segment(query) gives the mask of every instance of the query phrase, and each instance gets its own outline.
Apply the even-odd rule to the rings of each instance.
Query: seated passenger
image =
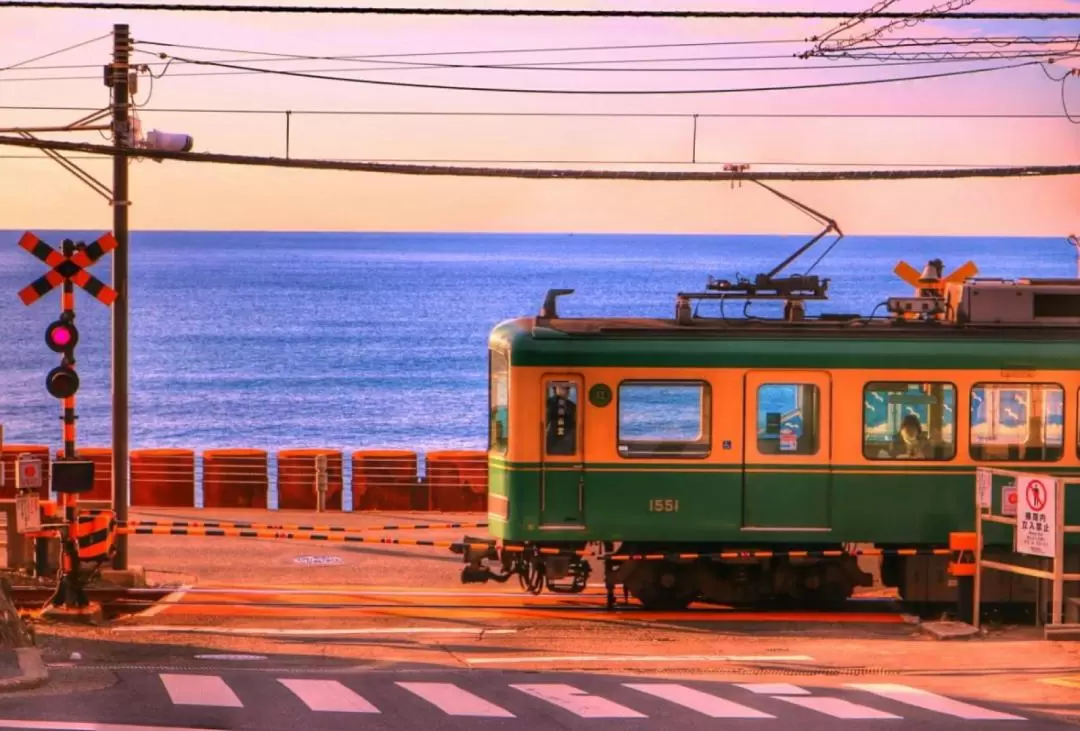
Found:
[[[900,458],[925,459],[929,457],[929,437],[922,429],[918,416],[914,414],[908,414],[903,420],[899,431],[893,441],[893,456]]]

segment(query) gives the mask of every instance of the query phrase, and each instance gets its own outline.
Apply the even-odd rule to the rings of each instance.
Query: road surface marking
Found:
[[[306,679],[294,679],[289,678],[277,680],[292,692],[313,711],[373,713],[381,713],[378,709],[362,697],[336,680]]]
[[[903,717],[856,704],[839,698],[792,696],[774,695],[773,698],[816,711],[837,718],[848,720],[890,719],[899,719]]]
[[[151,617],[161,613],[180,602],[188,591],[192,590],[192,585],[183,585],[149,608],[135,615],[135,617]]]
[[[439,627],[338,628],[281,628],[217,627],[157,625],[114,626],[113,631],[120,632],[158,632],[247,635],[327,636],[373,635],[386,634],[466,634],[470,635],[491,634],[509,634],[516,633],[517,629],[502,629]]]
[[[775,718],[775,716],[682,685],[656,683],[646,684],[622,683],[625,687],[642,692],[685,707],[714,718]]]
[[[231,707],[242,708],[243,704],[221,677],[213,675],[175,674],[158,674],[162,681],[173,703],[179,705],[193,705]]]
[[[451,683],[420,683],[398,682],[396,684],[439,708],[449,715],[456,716],[469,716],[515,718],[513,714],[500,707],[459,688]]]
[[[739,687],[754,693],[762,695],[810,695],[809,691],[794,685],[782,683],[758,683],[756,684],[735,684]]]
[[[103,723],[90,721],[78,722],[4,719],[0,719],[0,728],[7,729],[16,729],[20,731],[212,731],[205,728],[166,726],[154,725],[153,726]]]
[[[951,699],[923,690],[899,684],[846,684],[850,687],[896,701],[924,709],[968,720],[1027,720],[1019,716],[994,711],[963,702]]]
[[[715,655],[651,655],[629,656],[607,655],[581,656],[517,656],[464,658],[468,664],[499,664],[561,662],[602,662],[606,661],[629,662],[768,662],[791,661],[812,661],[813,657],[802,655],[778,656],[737,656]]]
[[[560,684],[510,684],[511,687],[569,711],[582,718],[648,718],[643,714],[598,696],[591,695],[570,685]]]

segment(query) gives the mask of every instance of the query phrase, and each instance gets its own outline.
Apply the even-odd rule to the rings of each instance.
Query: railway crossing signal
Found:
[[[115,238],[107,232],[89,245],[65,239],[59,252],[30,232],[25,232],[18,245],[52,269],[19,291],[19,297],[26,306],[30,305],[61,284],[61,316],[47,327],[45,334],[46,345],[54,352],[62,355],[61,363],[46,374],[46,387],[49,394],[63,402],[63,427],[64,457],[55,462],[51,474],[53,491],[57,493],[63,512],[65,532],[60,533],[63,550],[63,577],[50,604],[79,612],[87,608],[89,603],[80,580],[78,545],[78,494],[92,491],[94,478],[94,465],[92,461],[78,459],[76,451],[75,397],[79,384],[74,351],[80,337],[74,322],[74,286],[78,285],[97,300],[110,307],[116,300],[118,293],[86,270],[117,246]]]
[[[942,292],[949,283],[960,283],[977,274],[979,270],[973,261],[969,261],[947,276],[943,274],[943,267],[940,260],[935,260],[929,263],[921,273],[905,261],[900,261],[894,269],[894,273],[917,290],[932,290],[936,292]]]

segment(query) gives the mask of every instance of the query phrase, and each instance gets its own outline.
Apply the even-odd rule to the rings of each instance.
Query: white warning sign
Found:
[[[1056,480],[1040,476],[1017,477],[1018,510],[1015,549],[1019,553],[1050,558],[1055,558],[1056,538]]]

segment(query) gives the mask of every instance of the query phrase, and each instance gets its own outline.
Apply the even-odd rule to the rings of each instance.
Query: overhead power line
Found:
[[[185,63],[300,78],[384,86],[462,91],[528,94],[605,95],[670,95],[753,93],[861,86],[962,76],[1020,68],[1040,64],[1037,60],[1017,64],[911,76],[811,84],[713,89],[608,90],[558,89],[533,89],[439,84],[354,78],[280,69],[256,69],[242,65],[172,56],[174,60]]]
[[[90,44],[110,37],[111,33],[100,36],[55,50],[47,53],[35,56],[26,60],[5,66],[0,66],[0,72],[11,70],[19,67],[23,67],[34,62],[55,56]]]
[[[337,162],[347,162],[428,164],[483,165],[640,165],[689,166],[704,168],[731,164],[729,160],[630,160],[598,159],[584,160],[518,159],[397,158],[333,158]],[[738,164],[793,168],[886,168],[937,169],[943,168],[943,163],[876,162],[764,161],[740,160]],[[950,168],[972,170],[1002,168],[1008,165],[1001,163],[951,163]],[[0,154],[0,161],[11,160],[53,162],[49,157],[32,154]],[[67,160],[75,159],[102,162],[111,162],[111,158],[101,155],[64,155]]]
[[[611,118],[718,119],[741,118],[753,119],[776,118],[807,119],[1066,119],[1066,114],[978,113],[858,113],[852,112],[796,113],[775,112],[761,113],[719,112],[705,113],[669,112],[638,112],[476,111],[388,110],[280,109],[262,108],[158,107],[140,109],[143,113],[205,114],[323,116],[405,116],[428,117],[525,117],[548,118]],[[88,112],[99,111],[96,107],[18,105],[0,105],[0,111],[43,111]]]
[[[572,10],[512,8],[412,8],[357,6],[251,5],[102,2],[75,0],[0,0],[0,7],[52,9],[69,9],[242,13],[304,14],[348,14],[426,16],[559,17],[592,17],[718,19],[840,19],[861,17],[862,13],[854,11],[815,11],[803,10],[781,11],[611,10],[586,9]],[[974,12],[952,13],[918,13],[922,19],[1005,20],[1080,20],[1080,12]],[[873,17],[883,19],[910,19],[914,14],[901,12],[881,12]]]
[[[944,63],[974,63],[975,59],[953,60],[920,59],[876,62],[838,63],[816,66],[799,65],[785,66],[630,67],[624,68],[550,65],[488,65],[424,63],[420,62],[389,66],[313,68],[289,69],[314,74],[362,73],[392,71],[447,70],[480,70],[566,72],[592,73],[597,72],[620,73],[760,73],[773,72],[820,72],[886,69],[898,67],[937,65]],[[0,76],[0,83],[82,81],[100,80],[100,74],[84,75],[12,76]],[[226,77],[245,76],[264,73],[263,69],[252,68],[247,70],[234,70],[191,72],[168,72],[170,78]],[[1045,59],[1046,53],[1028,53],[1021,52],[1010,55],[999,55],[987,60],[1017,60],[1025,58]],[[714,60],[707,58],[689,58],[685,59],[658,59],[655,61],[703,61]],[[1061,56],[1059,60],[1080,58],[1079,53]],[[580,63],[621,63],[625,61],[583,61]],[[288,59],[265,59],[265,61],[283,61]],[[261,59],[254,59],[246,63],[253,63]],[[389,61],[385,63],[407,63]],[[725,60],[730,57],[718,57]]]
[[[543,179],[670,181],[690,182],[767,180],[817,182],[838,181],[1033,177],[1080,175],[1080,165],[1002,167],[981,169],[945,168],[936,169],[816,171],[810,172],[757,172],[753,173],[730,171],[686,172],[643,170],[580,170],[568,169],[469,167],[442,165],[415,165],[298,158],[281,158],[213,153],[178,152],[115,147],[111,145],[6,137],[0,135],[0,145],[88,154],[261,167],[432,176]]]

